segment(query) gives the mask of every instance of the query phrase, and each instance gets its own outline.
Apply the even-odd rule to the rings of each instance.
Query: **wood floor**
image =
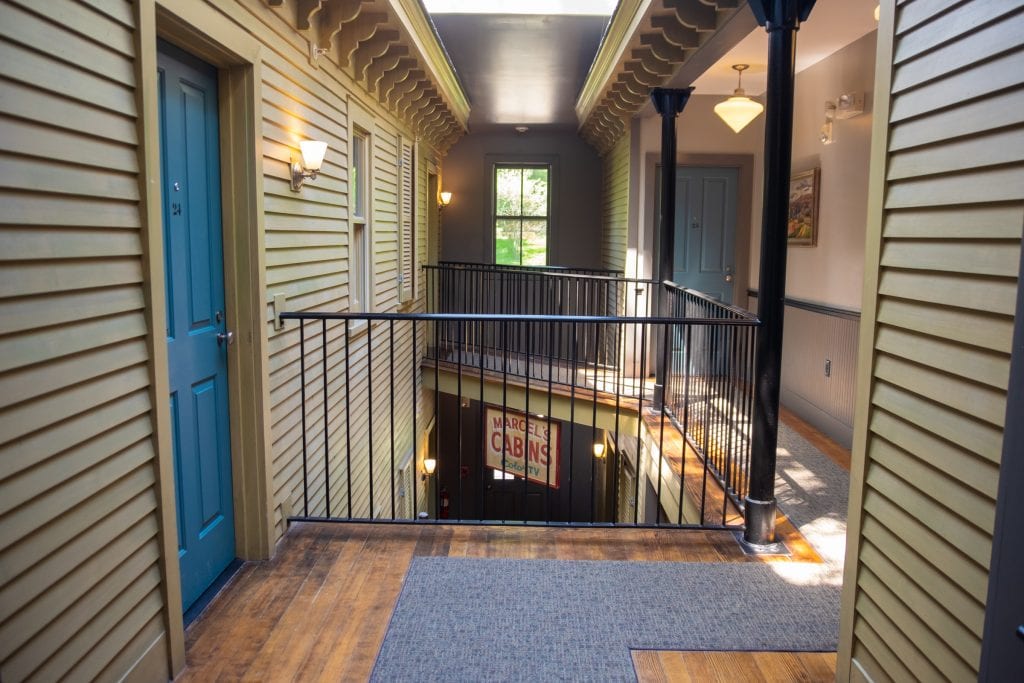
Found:
[[[634,650],[631,654],[639,683],[732,683],[760,681],[817,683],[834,680],[837,653],[751,652],[687,652]]]
[[[244,680],[275,681],[359,681],[368,679],[411,560],[416,556],[429,556],[708,562],[821,561],[799,533],[782,517],[778,531],[794,554],[762,558],[745,555],[732,533],[726,531],[635,529],[578,529],[527,527],[458,527],[427,525],[293,524],[270,561],[246,563],[186,632],[187,666],[179,681]],[[835,665],[835,653],[680,653],[637,651],[632,656],[641,681],[831,680]]]

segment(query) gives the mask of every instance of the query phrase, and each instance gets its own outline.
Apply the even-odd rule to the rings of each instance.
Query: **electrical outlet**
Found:
[[[825,359],[824,369],[824,373],[826,377],[830,377],[831,375],[832,363],[831,359]]]

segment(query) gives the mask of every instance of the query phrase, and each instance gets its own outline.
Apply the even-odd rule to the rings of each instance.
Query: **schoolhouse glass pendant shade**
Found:
[[[746,96],[744,90],[740,87],[742,71],[748,68],[744,63],[731,67],[738,72],[738,85],[732,97],[715,105],[714,112],[737,134],[744,128],[764,110],[764,106]]]

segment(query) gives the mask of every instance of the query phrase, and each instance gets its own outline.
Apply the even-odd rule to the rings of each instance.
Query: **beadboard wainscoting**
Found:
[[[781,397],[782,404],[846,448],[851,448],[852,436],[860,312],[786,297]],[[756,312],[757,291],[750,289],[748,308]]]

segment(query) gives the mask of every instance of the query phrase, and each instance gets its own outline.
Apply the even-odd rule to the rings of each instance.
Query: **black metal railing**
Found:
[[[749,450],[736,445],[749,400],[747,357],[758,322],[751,316],[732,312],[695,293],[668,287],[677,305],[671,317],[466,314],[462,313],[386,314],[289,313],[281,315],[298,336],[298,382],[301,405],[301,464],[292,483],[301,494],[294,518],[363,521],[411,521],[425,514],[434,521],[579,525],[732,527],[740,520],[731,512],[742,498]],[[671,359],[669,388],[663,405],[653,407],[646,365],[653,347]],[[664,424],[677,425],[699,457],[696,467],[681,446],[672,447]],[[429,478],[422,471],[422,460],[430,455],[438,468]],[[616,357],[606,355],[611,337]],[[721,494],[716,497],[711,482],[719,482]],[[598,458],[595,443],[607,450]]]
[[[484,266],[479,264],[443,263],[437,266],[424,266],[427,293],[426,311],[434,313],[605,317],[650,315],[651,295],[656,289],[656,282],[626,278],[600,271],[585,272],[549,267]],[[581,355],[568,346],[576,342],[586,350],[583,355],[590,357],[589,350],[594,349],[593,358],[597,364],[607,368],[616,366],[619,361],[620,341],[612,328],[595,323],[575,332],[582,337],[575,341],[567,324],[556,328],[551,338],[538,340],[532,351],[539,356],[552,356],[556,362],[564,364]],[[454,326],[446,326],[441,333],[442,348],[472,347],[477,351],[496,356],[505,349],[517,354],[524,353],[527,342],[524,328],[518,327],[502,338],[489,333],[481,338],[461,339]]]

